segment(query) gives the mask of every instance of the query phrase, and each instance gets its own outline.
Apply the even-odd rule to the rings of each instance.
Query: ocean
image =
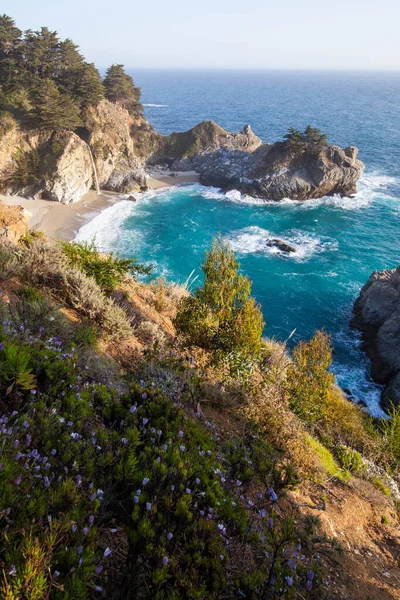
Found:
[[[183,283],[193,270],[201,282],[200,266],[213,237],[221,233],[238,255],[242,270],[253,282],[253,292],[262,307],[266,323],[265,336],[284,341],[295,330],[289,344],[311,337],[316,329],[323,329],[331,335],[334,349],[333,369],[341,386],[349,390],[356,400],[362,400],[373,415],[382,415],[379,405],[380,388],[370,378],[368,361],[360,349],[360,335],[349,327],[353,302],[372,271],[393,268],[400,264],[400,73],[140,71],[132,72],[136,84],[141,86],[146,118],[162,134],[186,130],[205,119],[214,120],[229,131],[238,131],[247,123],[264,142],[280,140],[290,126],[303,130],[309,123],[327,133],[330,142],[343,146],[354,145],[359,148],[359,157],[367,165],[355,198],[345,199],[335,197],[303,202],[264,202],[232,192],[225,194],[198,184],[145,193],[136,204],[121,199],[81,228],[76,238],[90,240],[95,236],[97,245],[105,251],[115,251],[126,257],[134,256],[141,261],[157,265],[155,273]],[[294,254],[286,256],[262,243],[266,235],[281,238],[297,248]]]

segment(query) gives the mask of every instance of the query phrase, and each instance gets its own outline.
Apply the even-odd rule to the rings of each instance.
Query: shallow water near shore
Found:
[[[215,74],[176,74],[171,78],[153,73],[136,74],[136,80],[142,87],[147,118],[161,133],[186,129],[207,116],[215,119],[228,129],[235,130],[249,122],[264,142],[280,138],[290,125],[301,127],[309,122],[329,133],[330,141],[345,145],[354,144],[360,147],[360,158],[368,164],[355,198],[346,199],[335,197],[298,203],[289,200],[277,203],[245,197],[234,191],[226,193],[197,184],[148,192],[140,195],[138,203],[121,201],[107,209],[80,230],[77,238],[90,240],[95,236],[100,249],[117,251],[123,256],[136,256],[139,260],[157,264],[156,273],[183,282],[194,268],[201,279],[200,265],[213,237],[220,232],[238,254],[243,272],[253,281],[253,292],[262,306],[266,322],[265,335],[283,341],[296,329],[290,343],[310,337],[316,329],[324,328],[331,335],[334,346],[334,370],[340,385],[350,390],[355,398],[366,403],[370,412],[379,416],[379,389],[368,376],[368,362],[360,348],[359,334],[349,328],[353,301],[373,270],[396,267],[400,262],[399,234],[400,230],[400,162],[398,104],[400,93],[400,76],[350,75],[312,75],[255,74],[245,76],[246,93],[243,89],[243,75],[230,73],[216,78]],[[296,250],[289,255],[266,245],[267,238],[280,238]]]

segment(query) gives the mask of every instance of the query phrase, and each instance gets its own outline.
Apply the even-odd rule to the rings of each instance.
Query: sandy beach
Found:
[[[31,213],[30,228],[44,232],[47,236],[67,240],[72,240],[80,228],[104,209],[123,198],[118,194],[104,190],[99,194],[91,190],[76,203],[67,205],[54,201],[39,199],[28,199],[17,196],[0,195],[0,200],[9,205],[19,205]],[[198,174],[194,172],[182,172],[170,176],[169,171],[165,172],[152,172],[148,182],[149,189],[158,189],[186,183],[193,183],[198,182],[199,178]],[[139,193],[133,193],[137,197]]]

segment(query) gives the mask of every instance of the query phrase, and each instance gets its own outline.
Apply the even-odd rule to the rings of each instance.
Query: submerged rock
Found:
[[[295,248],[282,240],[275,238],[271,239],[267,239],[266,242],[266,246],[269,247],[273,247],[277,248],[283,252],[288,253],[292,253],[296,252],[296,248]]]
[[[389,409],[392,402],[397,405],[400,403],[400,266],[396,269],[373,273],[362,289],[353,309],[354,315],[350,325],[362,332],[363,342],[363,348],[371,360],[371,373],[375,381],[386,386],[382,394],[381,403],[384,409]]]

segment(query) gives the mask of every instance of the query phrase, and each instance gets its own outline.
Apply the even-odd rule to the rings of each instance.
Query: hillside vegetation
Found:
[[[373,420],[344,397],[329,371],[331,356],[329,337],[322,332],[299,344],[290,355],[284,344],[262,338],[261,311],[251,297],[250,283],[240,272],[236,258],[220,239],[215,241],[204,262],[205,284],[191,296],[186,288],[161,279],[140,282],[134,278],[144,270],[138,263],[100,255],[94,246],[53,243],[31,231],[16,244],[0,243],[0,526],[1,597],[8,600],[53,598],[178,599],[262,598],[269,599],[398,598],[398,500],[400,415],[382,423]]]

